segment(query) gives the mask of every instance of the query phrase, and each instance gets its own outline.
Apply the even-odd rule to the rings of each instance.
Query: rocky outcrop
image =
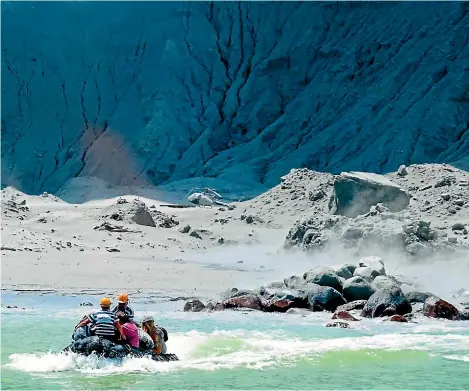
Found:
[[[390,288],[386,288],[375,292],[368,300],[362,311],[362,316],[374,318],[383,316],[402,315],[412,312],[412,308],[411,304],[407,299],[401,289],[396,287],[392,287]]]
[[[352,172],[343,173],[334,180],[334,193],[332,203],[333,213],[351,217],[357,217],[358,215],[367,213],[371,207],[379,203],[383,204],[392,212],[397,212],[403,210],[409,205],[410,197],[409,193],[398,186],[385,177],[380,175],[366,173]]]
[[[346,279],[338,276],[334,271],[356,271],[360,269],[368,269],[378,272],[385,273],[384,261],[376,257],[370,257],[366,263],[363,259],[358,262],[361,266],[357,268],[353,264],[340,266],[333,268],[318,265],[301,276],[293,275],[283,280],[272,282],[263,286],[258,289],[248,290],[233,288],[221,294],[218,299],[208,302],[205,311],[216,311],[228,309],[248,309],[266,312],[271,312],[307,315],[313,312],[324,311],[333,312],[332,319],[351,321],[358,321],[358,310],[360,316],[370,318],[382,317],[394,322],[401,322],[416,321],[414,315],[418,313],[431,317],[451,319],[467,319],[469,315],[469,310],[460,310],[448,303],[435,297],[428,297],[429,294],[418,290],[422,286],[401,275],[389,275],[379,274],[371,284],[362,277],[356,276]],[[202,308],[203,304],[193,300],[186,303],[186,308]],[[335,285],[339,279],[341,283],[342,293],[331,286],[321,285],[316,282]],[[463,288],[454,293],[459,297],[466,293]],[[379,262],[373,266],[371,261]]]
[[[425,302],[423,308],[423,314],[428,317],[435,318],[441,318],[451,320],[460,320],[460,315],[458,309],[454,306],[446,301],[435,297],[429,297]]]

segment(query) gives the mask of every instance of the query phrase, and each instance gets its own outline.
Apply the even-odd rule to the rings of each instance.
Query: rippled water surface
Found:
[[[78,304],[85,300],[96,301],[96,298],[48,296],[4,293],[2,303],[24,306],[26,310],[2,309],[1,389],[156,389],[413,389],[469,389],[469,322],[426,320],[413,324],[390,323],[379,320],[367,320],[354,323],[352,329],[325,328],[331,314],[316,314],[305,317],[298,315],[250,313],[245,312],[201,313],[197,314],[181,312],[182,302],[158,302],[150,304],[133,303],[138,316],[151,313],[169,331],[168,351],[179,355],[180,362],[157,363],[147,359],[125,359],[121,361],[57,353],[69,343],[72,329],[82,315],[91,309]]]

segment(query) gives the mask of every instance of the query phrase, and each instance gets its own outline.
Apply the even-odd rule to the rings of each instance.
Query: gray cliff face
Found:
[[[397,169],[401,163],[446,162],[468,168],[469,144],[469,3],[318,3],[308,2],[234,3],[147,3],[63,3],[2,3],[2,183],[30,192],[55,191],[73,176],[94,176],[115,184],[162,184],[191,178],[204,177],[240,183],[252,189],[271,186],[294,166],[334,173],[347,170],[385,172]]]

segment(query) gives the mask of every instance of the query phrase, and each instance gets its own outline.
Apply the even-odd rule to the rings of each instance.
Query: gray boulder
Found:
[[[381,275],[386,275],[386,271],[385,269],[384,262],[381,257],[373,256],[368,256],[370,257],[365,257],[360,259],[359,262],[359,267],[368,267],[371,269],[375,270]]]
[[[286,287],[293,289],[299,288],[301,286],[305,284],[305,282],[304,278],[299,276],[294,275],[284,279],[284,283]]]
[[[358,276],[363,278],[369,282],[371,283],[374,279],[376,277],[380,275],[381,274],[377,271],[368,267],[358,267],[354,272],[354,277]]]
[[[131,220],[135,222],[137,224],[147,226],[156,227],[156,224],[153,218],[148,210],[144,204],[140,204],[136,209],[135,213],[134,214],[131,218]]]
[[[332,268],[318,266],[303,274],[304,282],[310,283],[317,284],[322,286],[331,287],[339,291],[342,291],[342,281],[338,275],[334,272]]]
[[[408,173],[407,169],[405,165],[400,165],[398,169],[397,174],[402,177],[406,176]]]
[[[430,297],[434,297],[436,296],[428,292],[411,291],[409,292],[405,292],[405,295],[407,299],[408,299],[410,303],[425,303],[426,300]]]
[[[386,288],[395,287],[399,288],[399,285],[392,279],[386,276],[380,275],[373,280],[372,285],[376,290],[380,290]]]
[[[374,318],[383,316],[402,315],[412,312],[412,306],[408,299],[405,296],[401,289],[397,287],[393,287],[389,288],[385,288],[374,293],[368,300],[364,308],[363,308],[361,316]]]
[[[309,308],[313,311],[329,311],[333,312],[341,305],[346,304],[346,301],[340,293],[332,287],[315,285],[315,287],[309,287],[308,294],[308,300]]]
[[[351,272],[348,266],[350,265],[341,265],[334,270],[335,274],[347,280],[348,279],[353,277],[353,272]],[[355,270],[355,267],[353,267],[353,270]]]
[[[397,212],[403,210],[409,205],[410,199],[410,194],[384,176],[376,174],[357,172],[347,172],[337,176],[334,182],[334,192],[332,202],[333,213],[342,215],[354,218],[362,214],[366,214],[372,206],[382,202],[391,212]]]
[[[343,295],[347,301],[352,302],[350,301],[363,300],[368,300],[375,292],[375,288],[371,287],[373,286],[363,278],[359,276],[355,276],[350,279],[346,280],[343,286]]]
[[[186,312],[199,312],[205,309],[205,305],[199,300],[198,299],[194,299],[186,302],[183,310]]]

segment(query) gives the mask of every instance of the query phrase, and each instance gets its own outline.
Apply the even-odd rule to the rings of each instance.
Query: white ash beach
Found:
[[[229,203],[230,207],[223,206],[174,208],[168,200],[172,196],[174,205],[179,201],[188,204],[179,194],[164,193],[161,189],[144,189],[107,186],[97,179],[79,178],[70,182],[55,195],[30,196],[10,187],[2,189],[2,270],[1,281],[3,290],[52,290],[69,294],[113,292],[125,289],[130,293],[163,292],[167,295],[205,298],[234,287],[250,288],[305,271],[316,265],[334,265],[354,261],[360,256],[379,255],[384,258],[388,269],[419,278],[419,282],[435,291],[443,287],[449,291],[448,278],[454,290],[465,288],[469,277],[469,173],[446,165],[427,164],[411,166],[385,176],[409,195],[409,205],[398,211],[380,209],[350,217],[334,214],[330,204],[337,176],[305,170],[293,170],[274,188],[248,201]],[[366,239],[374,236],[402,240],[402,245],[382,246]],[[300,224],[307,224],[311,238],[299,235],[295,231]],[[144,225],[149,213],[155,226]],[[135,215],[139,209],[144,220],[135,221]],[[422,220],[431,227],[419,225]],[[334,220],[332,227],[326,222]],[[422,226],[427,236],[421,234]],[[65,202],[72,199],[79,203]]]

